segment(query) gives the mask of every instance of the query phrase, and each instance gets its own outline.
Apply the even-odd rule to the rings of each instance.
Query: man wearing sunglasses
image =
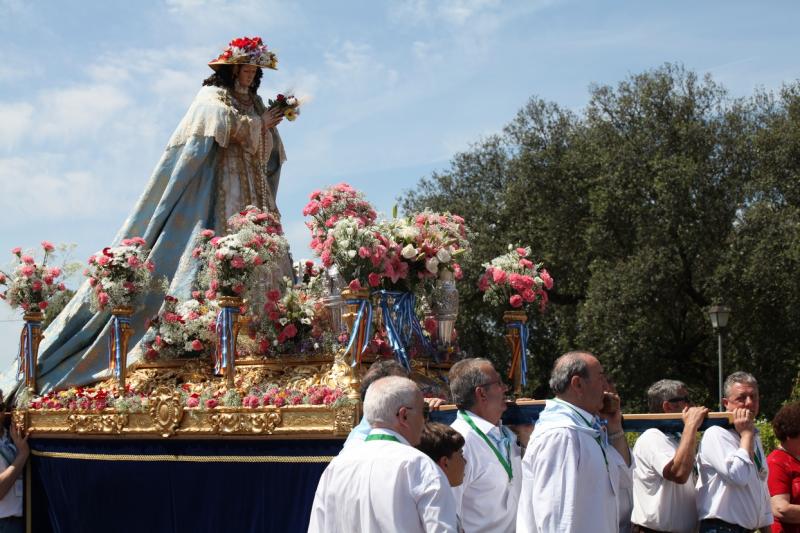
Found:
[[[489,532],[494,533],[513,532],[521,483],[520,448],[512,431],[502,425],[501,416],[506,409],[505,396],[507,387],[489,360],[480,358],[459,360],[448,373],[452,398],[459,410],[452,427],[464,437],[463,454],[466,460],[463,484],[453,490],[464,531],[468,533]]]
[[[687,387],[682,381],[663,379],[651,385],[647,392],[649,411],[653,413],[681,413],[684,424],[682,432],[666,433],[656,428],[647,429],[637,440],[633,450],[634,461],[633,482],[634,505],[632,519],[634,532],[667,531],[678,533],[691,533],[697,528],[696,494],[695,485],[696,477],[693,473],[697,432],[708,412],[706,407],[692,407]]]

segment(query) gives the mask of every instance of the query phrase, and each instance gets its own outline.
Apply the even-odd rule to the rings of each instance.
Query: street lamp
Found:
[[[708,313],[713,327],[718,336],[718,369],[719,403],[719,410],[722,411],[724,410],[722,403],[723,393],[723,367],[722,344],[722,331],[727,325],[731,311],[729,307],[722,305],[715,305],[708,308]]]

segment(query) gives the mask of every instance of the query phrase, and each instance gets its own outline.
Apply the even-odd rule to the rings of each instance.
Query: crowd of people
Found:
[[[709,409],[693,405],[686,384],[669,378],[654,383],[647,391],[649,410],[654,413],[679,413],[684,424],[681,432],[665,432],[653,427],[641,434],[631,450],[622,425],[620,402],[598,359],[588,352],[568,352],[555,361],[549,383],[553,395],[534,424],[506,426],[502,423],[507,387],[490,361],[476,357],[454,363],[449,374],[451,400],[458,407],[457,418],[450,426],[426,420],[426,410],[438,407],[442,400],[425,398],[403,367],[391,361],[375,362],[362,381],[363,418],[321,477],[312,507],[309,532],[619,532],[800,532],[800,403],[786,403],[771,422],[780,446],[767,456],[754,420],[759,411],[759,388],[754,375],[735,371],[725,380],[722,403],[733,419],[732,427],[712,425],[697,437]]]

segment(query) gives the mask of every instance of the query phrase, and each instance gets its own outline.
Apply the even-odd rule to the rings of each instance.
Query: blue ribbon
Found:
[[[422,327],[416,315],[415,309],[416,297],[412,292],[406,292],[381,290],[376,292],[380,295],[381,307],[384,327],[386,331],[388,341],[397,359],[410,372],[410,363],[406,348],[411,342],[414,335],[418,337],[427,351],[433,354],[438,363],[438,353],[424,334]],[[393,304],[389,306],[389,298],[393,298]]]
[[[227,369],[229,361],[236,355],[233,353],[233,333],[234,325],[239,309],[238,307],[222,307],[217,317],[216,324],[216,330],[218,337],[218,344],[216,354],[214,372],[217,375],[222,375],[223,371]]]
[[[526,376],[527,372],[527,347],[529,335],[529,329],[525,323],[520,321],[515,321],[507,324],[508,328],[519,329],[520,347],[520,363],[521,385],[525,386],[527,382]]]
[[[366,331],[363,344],[360,349],[360,354],[364,351],[368,345],[371,339],[372,317],[373,315],[372,306],[368,298],[364,299],[349,299],[344,302],[348,305],[359,304],[359,309],[356,316],[348,344],[345,350],[345,354],[349,352],[353,349],[357,334],[360,328],[361,322],[366,317],[367,322]],[[351,365],[354,368],[357,364],[359,358],[354,355]]]
[[[119,378],[121,371],[122,359],[121,361],[122,353],[121,339],[122,337],[122,325],[130,325],[131,321],[130,317],[123,317],[115,315],[112,315],[112,334],[109,340],[109,366],[113,358],[114,364],[114,377]]]
[[[35,375],[35,368],[36,362],[34,359],[32,338],[33,340],[34,329],[41,329],[41,321],[26,321],[22,338],[21,354],[23,355],[23,359],[18,366],[17,379],[18,381],[22,375],[26,377]]]

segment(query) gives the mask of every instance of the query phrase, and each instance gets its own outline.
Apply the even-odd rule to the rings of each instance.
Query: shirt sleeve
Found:
[[[700,452],[700,460],[713,468],[726,482],[743,487],[751,480],[758,475],[756,468],[747,451],[739,447],[735,441],[726,437],[727,430],[714,425],[706,431],[701,441]]]
[[[577,494],[575,490],[577,475],[580,462],[580,443],[578,435],[573,431],[564,429],[550,431],[545,438],[539,439],[535,453],[531,458],[531,494],[535,495],[533,499],[533,514],[540,531],[570,531],[572,516],[582,511],[578,507]]]
[[[452,490],[447,479],[441,469],[427,457],[418,458],[417,479],[411,481],[417,508],[424,530],[428,533],[457,533],[457,522],[455,504]]]
[[[780,452],[776,450],[771,453],[767,459],[769,468],[768,483],[769,492],[771,496],[783,494],[792,494],[791,477],[784,461],[781,461]]]
[[[659,482],[663,477],[663,471],[667,464],[674,459],[675,449],[671,447],[668,441],[668,437],[659,431],[650,429],[646,431],[637,441],[634,454],[637,461],[637,471],[643,474],[641,478],[645,483]]]

